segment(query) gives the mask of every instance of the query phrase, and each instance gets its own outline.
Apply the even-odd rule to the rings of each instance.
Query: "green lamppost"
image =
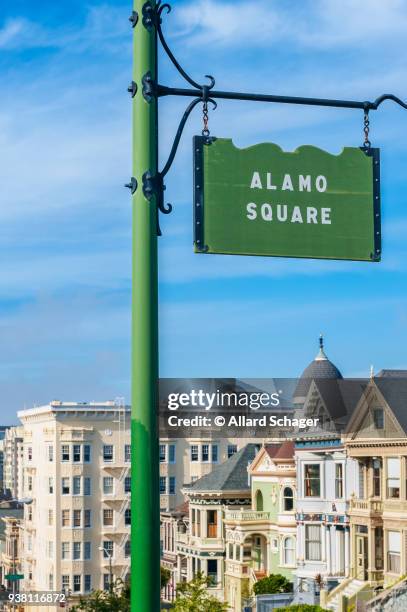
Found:
[[[157,133],[157,99],[153,95],[149,101],[142,95],[143,78],[150,73],[152,81],[156,81],[157,61],[157,36],[155,26],[149,27],[143,22],[145,13],[145,0],[134,0],[133,7],[133,170],[132,209],[133,229],[132,273],[133,277],[132,310],[132,430],[131,547],[131,612],[156,612],[160,610],[160,543],[158,434],[156,416],[158,376],[157,249],[157,216],[156,195],[143,189],[143,174],[148,173],[153,177],[157,175],[158,138]],[[151,0],[149,4],[154,10],[156,0]],[[135,190],[135,178],[138,186]]]

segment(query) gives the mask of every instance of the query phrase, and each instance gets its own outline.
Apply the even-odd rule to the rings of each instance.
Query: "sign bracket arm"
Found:
[[[202,85],[193,79],[180,64],[172,52],[165,38],[162,28],[162,13],[171,13],[171,5],[160,0],[154,6],[147,0],[143,7],[143,25],[148,29],[155,28],[164,51],[177,71],[191,87],[187,88],[171,87],[154,82],[149,74],[144,75],[142,96],[149,102],[153,97],[157,99],[170,96],[193,98],[185,110],[180,122],[167,160],[162,170],[158,172],[156,177],[148,176],[147,184],[143,184],[143,192],[145,188],[151,198],[154,192],[157,197],[157,208],[164,214],[169,214],[173,209],[172,204],[164,204],[164,194],[165,188],[164,179],[173,164],[184,129],[190,115],[194,109],[199,103],[211,102],[215,109],[217,105],[216,100],[233,100],[259,102],[338,108],[359,109],[366,113],[372,110],[377,110],[384,101],[392,101],[407,110],[407,103],[402,100],[394,94],[383,94],[372,101],[345,100],[324,98],[276,95],[229,91],[215,90],[215,78],[211,75],[205,75],[210,84]],[[138,20],[138,16],[134,11],[130,18],[133,28]],[[127,186],[134,192],[138,188],[134,178]],[[128,90],[133,97],[138,93],[132,82]],[[156,232],[161,235],[158,223]]]

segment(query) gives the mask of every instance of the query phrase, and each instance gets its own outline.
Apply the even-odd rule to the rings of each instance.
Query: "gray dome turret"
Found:
[[[331,362],[325,354],[323,336],[321,335],[319,339],[319,351],[315,358],[304,370],[299,380],[295,390],[293,400],[295,404],[300,404],[304,403],[307,394],[312,381],[316,379],[343,379],[342,375],[338,368]]]

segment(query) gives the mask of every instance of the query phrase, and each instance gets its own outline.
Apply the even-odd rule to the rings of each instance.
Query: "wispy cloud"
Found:
[[[0,49],[8,49],[12,48],[17,45],[18,45],[18,41],[21,34],[30,24],[25,20],[21,18],[8,19],[0,30]]]
[[[179,26],[178,35],[190,37],[189,44],[195,45],[213,44],[243,48],[246,44],[252,47],[288,44],[300,45],[310,48],[332,48],[345,45],[370,46],[373,39],[376,45],[386,41],[403,43],[407,24],[407,17],[404,0],[370,0],[368,4],[361,0],[306,0],[293,6],[292,3],[283,3],[260,0],[229,2],[218,0],[200,0],[184,5],[178,15]]]
[[[92,48],[98,42],[98,51],[114,50],[119,51],[130,44],[128,23],[124,17],[125,11],[121,8],[103,4],[89,7],[84,22],[79,25],[54,25],[50,27],[42,23],[20,17],[9,18],[0,29],[0,51],[18,51],[30,49],[62,49],[66,52],[76,54],[81,53],[86,49]]]

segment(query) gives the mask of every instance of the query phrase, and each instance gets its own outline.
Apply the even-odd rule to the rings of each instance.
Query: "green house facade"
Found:
[[[228,509],[225,514],[226,559],[225,564],[225,599],[232,604],[232,610],[241,610],[242,599],[252,588],[255,582],[272,573],[280,573],[292,581],[296,563],[296,522],[295,518],[296,474],[294,456],[294,444],[290,441],[286,441],[281,444],[268,444],[263,446],[248,469],[251,482],[252,504],[250,509]]]

